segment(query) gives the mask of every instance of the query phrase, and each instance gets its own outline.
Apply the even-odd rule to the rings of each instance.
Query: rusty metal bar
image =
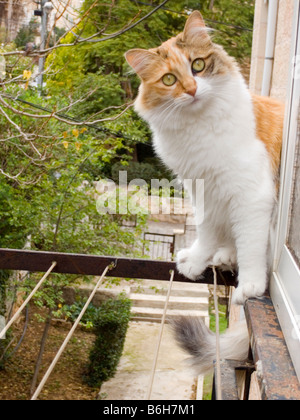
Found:
[[[156,280],[169,281],[170,275],[170,271],[175,270],[174,281],[194,283],[193,281],[186,278],[177,271],[175,262],[168,262],[156,260],[123,258],[92,255],[60,253],[39,251],[26,250],[0,249],[0,269],[19,270],[34,272],[46,272],[54,260],[57,264],[53,270],[53,273],[59,273],[85,275],[99,276],[107,266],[113,264],[114,268],[107,275],[113,277],[140,279],[151,279]],[[218,271],[218,285],[236,286],[236,275],[230,272],[224,272]],[[196,283],[214,284],[214,279],[212,269],[208,268]]]
[[[251,299],[246,302],[245,309],[254,361],[256,364],[257,375],[263,400],[300,400],[300,385],[295,371],[293,365],[273,304],[269,296],[259,300]]]

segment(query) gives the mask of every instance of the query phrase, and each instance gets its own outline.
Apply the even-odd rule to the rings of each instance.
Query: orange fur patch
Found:
[[[284,118],[284,104],[270,97],[264,97],[256,95],[252,95],[252,99],[256,121],[257,136],[265,145],[270,157],[274,174],[277,175],[279,170],[281,158],[282,141]]]

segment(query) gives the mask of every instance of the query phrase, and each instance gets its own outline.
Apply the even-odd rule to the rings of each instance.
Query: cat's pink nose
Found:
[[[192,85],[194,86],[190,86],[186,89],[186,93],[194,97],[196,95],[197,89],[197,85]]]

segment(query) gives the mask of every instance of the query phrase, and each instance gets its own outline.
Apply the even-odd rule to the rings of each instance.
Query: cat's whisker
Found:
[[[154,123],[157,119],[158,121],[164,113],[168,110],[170,106],[172,106],[174,101],[171,99],[170,99],[161,105],[155,110],[154,117],[152,120]]]
[[[168,107],[165,111],[165,115],[162,116],[160,128],[162,129],[165,125],[168,126],[170,125],[170,120],[171,118],[174,124],[175,122],[178,128],[178,118],[176,118],[177,115],[181,108],[181,104],[178,104],[174,103]]]
[[[169,119],[176,107],[176,104],[173,99],[168,101],[169,105],[160,113],[157,116],[157,121],[161,122],[160,123],[159,125],[160,129],[162,129],[166,121]]]

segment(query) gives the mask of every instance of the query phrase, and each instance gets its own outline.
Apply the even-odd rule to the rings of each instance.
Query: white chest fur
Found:
[[[149,123],[153,133],[154,146],[157,153],[169,168],[182,179],[204,179],[204,219],[198,221],[198,239],[190,249],[180,251],[178,258],[178,270],[189,278],[196,279],[208,265],[225,261],[236,261],[239,269],[239,286],[235,294],[235,303],[243,303],[247,297],[263,295],[266,287],[267,269],[267,253],[271,216],[274,205],[275,190],[269,157],[263,142],[256,138],[256,127],[251,98],[242,78],[235,77],[222,80],[198,81],[198,89],[195,99],[190,98],[190,104],[179,106],[149,110],[144,110],[138,98],[135,108]]]

